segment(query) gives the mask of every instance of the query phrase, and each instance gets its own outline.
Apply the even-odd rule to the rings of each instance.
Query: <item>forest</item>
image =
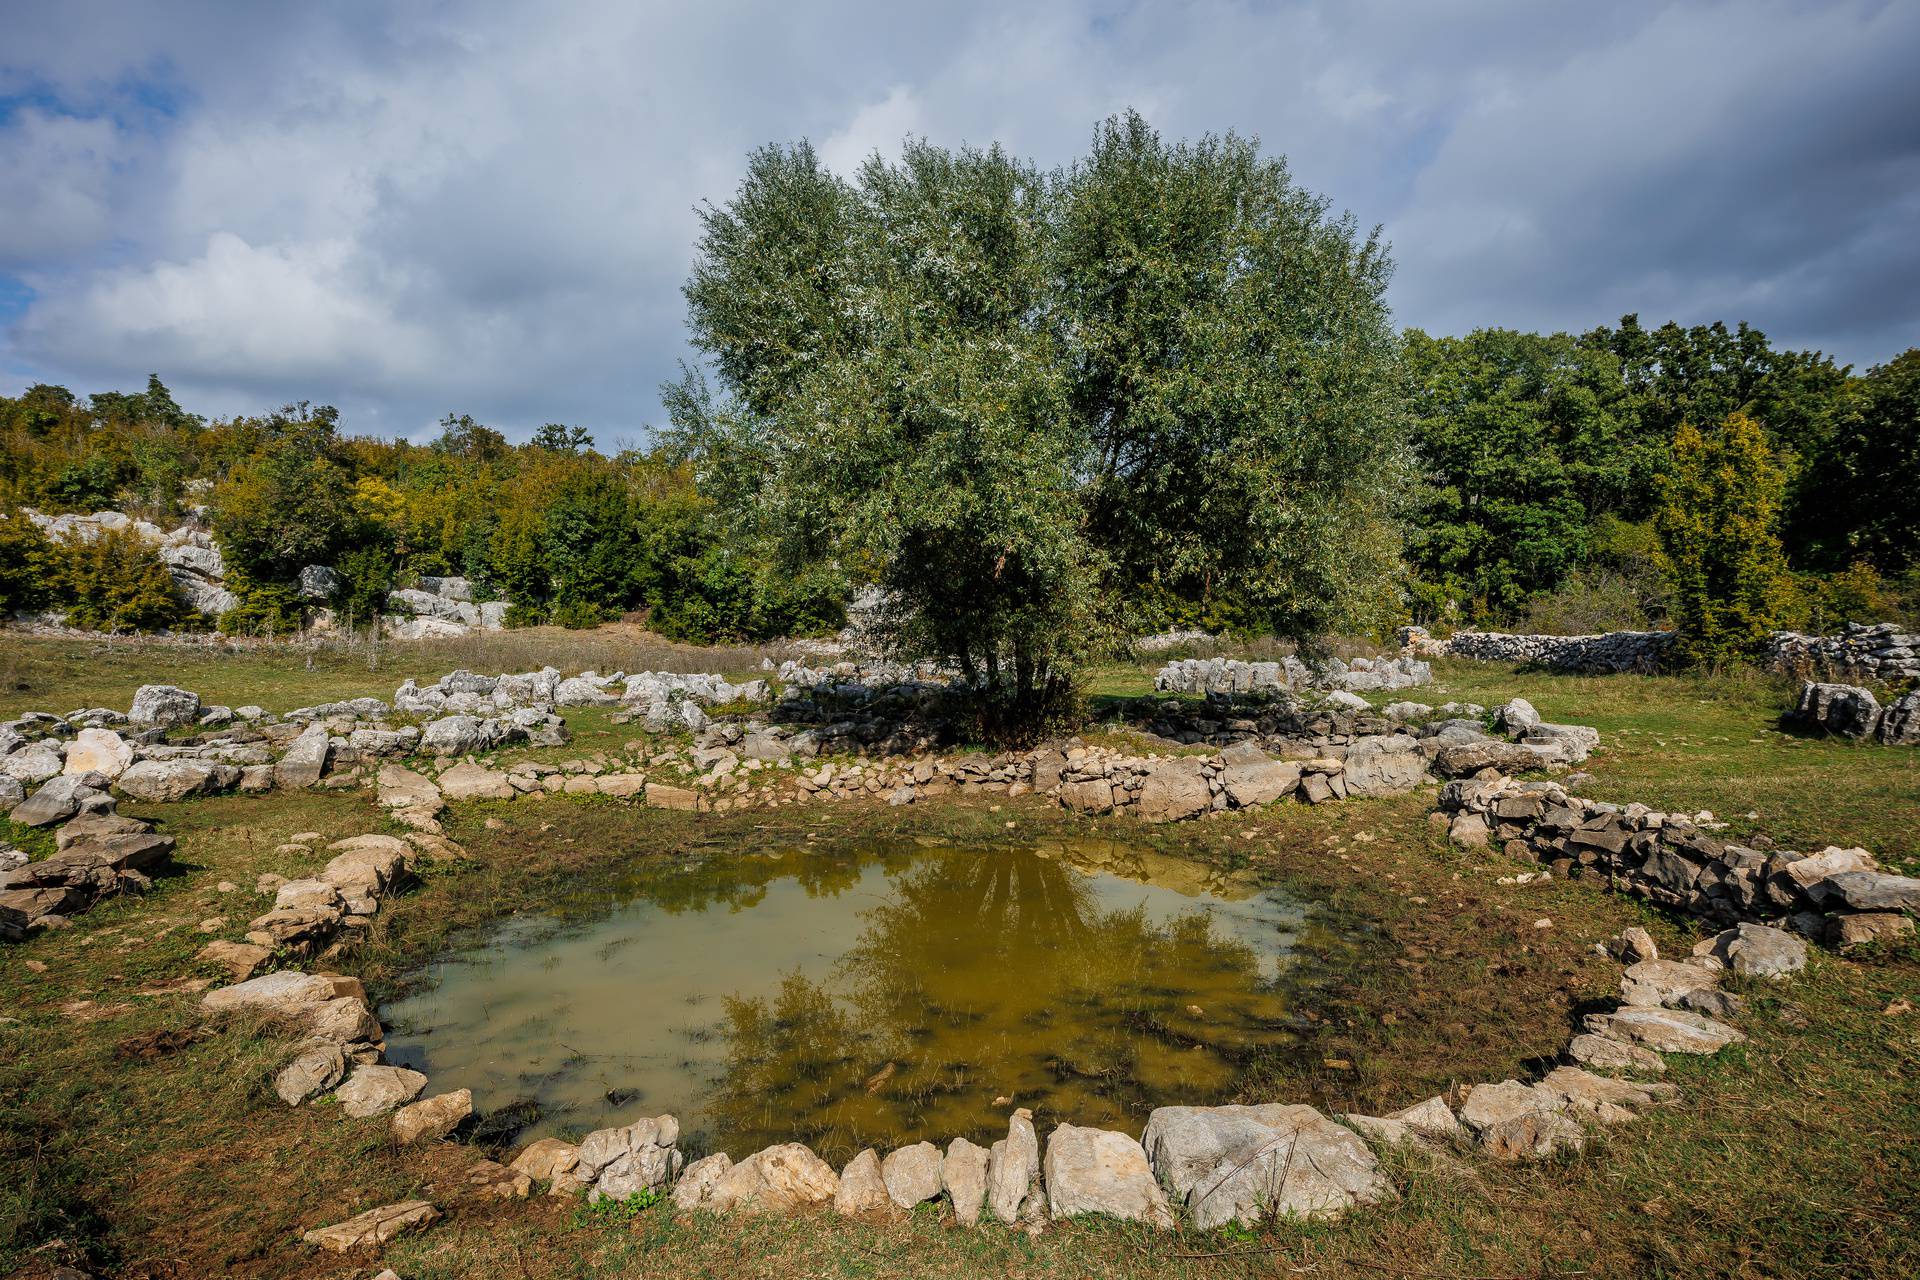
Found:
[[[862,567],[822,560],[795,571],[735,534],[671,443],[602,454],[586,428],[547,424],[521,445],[466,415],[449,415],[430,445],[353,436],[330,407],[298,404],[258,416],[210,421],[181,407],[157,376],[141,391],[80,394],[40,384],[0,403],[0,607],[17,611],[63,603],[89,620],[117,616],[149,629],[198,625],[168,594],[165,573],[139,545],[107,551],[54,547],[16,512],[122,511],[166,526],[197,514],[211,526],[243,603],[228,629],[289,631],[301,623],[291,575],[303,564],[333,564],[342,576],[339,610],[370,619],[390,589],[423,575],[462,574],[513,602],[510,623],[586,626],[639,611],[663,635],[695,641],[817,634],[839,627]],[[1764,446],[1750,470],[1778,514],[1760,530],[1778,541],[1784,562],[1770,622],[1811,631],[1920,613],[1920,350],[1858,374],[1819,354],[1779,349],[1749,326],[1645,327],[1633,316],[1581,335],[1482,330],[1455,339],[1406,330],[1398,353],[1411,467],[1399,514],[1404,551],[1397,591],[1402,620],[1572,633],[1670,623],[1674,577],[1655,526],[1683,426],[1719,428],[1737,411],[1759,425]],[[1143,600],[1132,625],[1144,631],[1182,624],[1233,633],[1241,613],[1231,583]]]

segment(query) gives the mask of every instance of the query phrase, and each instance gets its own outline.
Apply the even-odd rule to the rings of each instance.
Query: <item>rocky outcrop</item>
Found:
[[[505,600],[475,602],[473,584],[466,578],[423,576],[416,587],[391,591],[386,599],[389,612],[383,623],[384,632],[393,639],[409,640],[454,638],[478,631],[502,630],[509,605]]]
[[[1802,683],[1795,708],[1782,719],[1790,727],[1861,741],[1872,740],[1888,745],[1920,745],[1920,689],[1911,690],[1884,708],[1871,690],[1848,684],[1806,681]]]

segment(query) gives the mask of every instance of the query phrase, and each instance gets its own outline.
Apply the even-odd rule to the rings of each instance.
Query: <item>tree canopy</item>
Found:
[[[733,200],[707,209],[688,295],[693,331],[722,385],[716,397],[696,373],[668,392],[680,441],[726,508],[789,561],[826,555],[869,567],[884,594],[886,623],[905,652],[956,662],[974,685],[1033,708],[1065,684],[1073,662],[1163,597],[1229,599],[1250,625],[1303,639],[1392,611],[1393,504],[1404,470],[1384,246],[1291,182],[1284,163],[1234,135],[1172,145],[1131,114],[1102,124],[1086,159],[1049,174],[996,148],[950,150],[910,140],[894,162],[874,155],[849,182],[825,170],[807,144],[757,151]]]

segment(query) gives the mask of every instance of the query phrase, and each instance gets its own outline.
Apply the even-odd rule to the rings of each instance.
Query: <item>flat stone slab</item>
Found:
[[[371,1209],[340,1223],[305,1232],[303,1241],[337,1253],[346,1253],[361,1247],[374,1247],[386,1244],[405,1231],[423,1229],[439,1217],[437,1209],[428,1201],[408,1201]]]
[[[1307,1106],[1270,1104],[1256,1106],[1162,1107],[1150,1114],[1142,1142],[1158,1181],[1170,1191],[1172,1201],[1185,1206],[1192,1225],[1206,1231],[1232,1221],[1251,1227],[1269,1213],[1299,1218],[1324,1218],[1389,1197],[1393,1192],[1371,1150],[1358,1135]]]
[[[1707,1055],[1747,1038],[1740,1031],[1705,1016],[1680,1010],[1628,1006],[1608,1014],[1590,1014],[1585,1020],[1586,1029],[1593,1034],[1627,1043],[1639,1044],[1661,1052]]]
[[[355,1068],[345,1083],[334,1091],[345,1115],[356,1118],[365,1118],[390,1112],[417,1097],[427,1085],[427,1077],[419,1072],[387,1065],[363,1065]]]
[[[1659,1055],[1640,1045],[1621,1041],[1590,1033],[1582,1033],[1572,1038],[1564,1055],[1573,1063],[1596,1071],[1630,1071],[1658,1074],[1665,1073],[1666,1065]]]

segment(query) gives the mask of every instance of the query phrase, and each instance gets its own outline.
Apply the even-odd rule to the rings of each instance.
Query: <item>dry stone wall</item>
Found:
[[[1741,845],[1714,834],[1711,816],[1659,812],[1641,804],[1620,805],[1581,798],[1554,781],[1522,781],[1495,775],[1455,780],[1440,790],[1439,811],[1449,816],[1449,834],[1456,843],[1475,846],[1498,844],[1509,856],[1536,860],[1563,874],[1603,878],[1608,885],[1671,908],[1724,924],[1784,923],[1796,932],[1841,946],[1914,931],[1911,913],[1920,912],[1920,880],[1884,872],[1866,850],[1830,847],[1814,855],[1778,849],[1762,837]]]
[[[1465,631],[1437,640],[1421,627],[1402,627],[1398,636],[1404,652],[1420,657],[1454,656],[1483,661],[1526,663],[1572,673],[1607,673],[1656,670],[1666,662],[1676,638],[1670,631],[1628,631],[1576,636],[1536,635]],[[1787,671],[1817,670],[1899,686],[1920,678],[1920,636],[1890,623],[1850,624],[1837,636],[1817,636],[1788,631],[1773,632],[1765,657],[1770,665]]]

